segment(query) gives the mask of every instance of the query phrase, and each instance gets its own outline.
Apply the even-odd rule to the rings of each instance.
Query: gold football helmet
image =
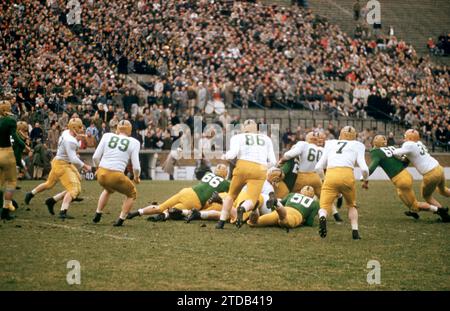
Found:
[[[127,120],[122,120],[118,123],[117,128],[117,134],[126,134],[127,136],[131,136],[132,128],[132,124]]]
[[[345,127],[341,129],[339,139],[342,140],[355,140],[357,134],[355,128],[354,128],[351,126],[345,126]]]
[[[252,119],[247,119],[249,120],[245,120],[243,126],[243,132],[246,133],[257,133],[257,131],[258,131],[256,122]]]
[[[4,100],[0,101],[0,116],[4,116],[13,115],[11,112],[11,102],[8,100]]]
[[[28,123],[24,121],[18,121],[17,124],[17,131],[19,134],[21,138],[26,139],[29,137],[28,127]]]
[[[76,134],[83,134],[84,130],[83,124],[80,118],[73,118],[69,120],[68,126],[69,130],[73,131]]]
[[[324,147],[327,136],[326,135],[324,132],[319,132],[317,141],[317,145],[321,147]]]
[[[416,142],[420,140],[420,135],[418,131],[414,129],[409,129],[405,132],[404,137],[405,141],[411,141]]]
[[[314,198],[315,194],[314,189],[312,186],[307,185],[303,187],[300,192],[301,194],[311,198]]]
[[[309,132],[305,137],[305,140],[308,144],[309,143],[317,145],[319,140],[319,133],[315,132],[311,131],[313,132]]]
[[[228,167],[224,164],[218,164],[215,169],[214,172],[214,174],[223,178],[227,178],[228,174]]]
[[[372,144],[374,148],[378,148],[387,146],[387,140],[385,136],[383,135],[376,135],[373,140]]]

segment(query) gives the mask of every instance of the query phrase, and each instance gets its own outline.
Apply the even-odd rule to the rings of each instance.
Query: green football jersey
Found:
[[[231,183],[227,180],[210,172],[209,172],[204,175],[199,184],[192,187],[192,188],[197,195],[201,203],[202,207],[204,207],[208,199],[210,198],[214,191],[216,191],[219,193],[224,192],[228,192],[230,184]]]
[[[283,164],[281,168],[285,176],[283,181],[284,181],[289,191],[293,191],[292,190],[295,184],[297,176],[297,166],[295,160],[296,159],[290,159]]]
[[[23,153],[25,149],[26,145],[25,143],[19,135],[18,134],[16,138],[11,137],[13,150],[16,160],[16,165],[20,167],[22,167],[22,159]]]
[[[372,174],[379,165],[382,168],[388,176],[391,179],[397,175],[404,170],[407,164],[398,159],[393,156],[393,151],[396,147],[390,146],[388,147],[374,148],[370,151],[371,157],[371,163],[369,167],[369,173]]]
[[[11,140],[11,136],[14,140],[19,139],[20,139],[18,136],[16,131],[17,125],[16,121],[12,118],[7,116],[0,118],[0,148],[12,147]]]
[[[303,195],[299,193],[289,193],[281,202],[284,206],[293,208],[297,210],[302,214],[304,221],[303,225],[308,226],[312,226],[314,222],[314,219],[320,209],[319,202],[313,198],[308,197]]]

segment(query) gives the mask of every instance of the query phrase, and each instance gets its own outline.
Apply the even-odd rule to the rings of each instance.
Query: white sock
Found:
[[[126,220],[126,218],[128,214],[129,213],[121,212],[119,218],[123,220]]]
[[[351,224],[352,230],[358,230],[358,224]]]
[[[332,209],[332,215],[334,215],[338,213],[338,211],[336,206],[333,202]]]
[[[70,203],[67,203],[63,202],[61,207],[61,211],[68,210],[68,209],[70,205]]]
[[[211,211],[200,211],[200,215],[201,219],[205,220],[209,219],[209,217],[213,215],[220,216],[221,214],[220,212],[213,210],[209,210]]]
[[[30,192],[34,195],[38,194],[37,193],[36,189],[34,189]]]
[[[433,205],[430,205],[430,211],[433,212],[437,212],[438,211],[438,207]]]
[[[142,216],[144,211],[143,210],[141,207],[139,210],[138,208],[139,215],[141,215]]]
[[[164,214],[164,219],[168,219],[169,218],[169,214],[168,210],[166,210],[162,213]]]
[[[242,205],[244,208],[246,212],[248,212],[252,210],[254,206],[253,202],[250,200],[246,200],[246,202],[245,200],[243,204],[242,202]]]
[[[56,202],[59,201],[64,198],[64,197],[66,193],[65,191],[60,193],[59,193],[54,196],[53,197],[53,198]]]
[[[4,199],[3,206],[3,208],[8,209],[10,209],[11,206],[13,206],[12,203],[12,202],[13,201],[9,200]]]
[[[318,216],[319,214],[319,218],[323,216],[323,217],[327,218],[327,212],[326,210],[321,208],[320,210],[319,208]]]
[[[97,208],[96,213],[102,214],[102,211],[100,210],[98,209],[100,208]]]
[[[229,219],[229,214],[226,210],[225,212],[225,209],[222,209],[221,213],[220,218],[221,221],[225,221]]]
[[[190,214],[190,210],[183,209],[182,211],[182,215],[184,216],[188,216]]]

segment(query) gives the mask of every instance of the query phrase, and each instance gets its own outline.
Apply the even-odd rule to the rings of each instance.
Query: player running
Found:
[[[367,189],[369,172],[365,159],[365,146],[356,140],[356,130],[350,126],[345,126],[340,132],[339,140],[330,140],[326,142],[323,154],[316,166],[317,172],[323,176],[323,170],[326,169],[325,181],[323,185],[320,199],[319,222],[319,233],[322,238],[325,238],[327,234],[327,223],[326,219],[332,208],[333,202],[341,192],[348,207],[348,214],[352,228],[352,235],[353,239],[360,239],[358,228],[358,213],[356,207],[356,196],[354,170],[355,162],[360,167],[364,181],[363,188]]]
[[[446,197],[450,197],[450,189],[446,187],[444,171],[437,160],[430,155],[425,145],[420,140],[420,136],[418,130],[410,129],[405,132],[404,137],[405,141],[401,148],[395,149],[393,152],[394,156],[400,157],[406,157],[423,177],[421,188],[422,197],[430,204],[429,210],[438,214],[443,220],[447,222],[449,221],[448,208],[441,205],[433,196],[434,190],[438,189],[440,194]]]
[[[114,222],[113,226],[122,226],[137,197],[137,193],[135,185],[140,183],[140,173],[141,171],[139,159],[140,144],[138,140],[130,136],[132,131],[132,125],[128,120],[123,120],[118,123],[116,134],[112,133],[108,133],[104,134],[93,156],[93,163],[98,169],[96,173],[98,183],[104,188],[99,198],[96,213],[93,222],[98,223],[101,219],[103,211],[112,193],[117,192],[127,196],[122,205],[122,209],[118,219]],[[134,184],[124,173],[130,159],[132,164]]]
[[[409,209],[405,214],[414,218],[419,219],[418,211],[436,211],[437,207],[424,202],[418,202],[413,189],[413,178],[406,168],[409,164],[394,157],[395,146],[387,147],[387,140],[385,136],[381,135],[374,136],[373,145],[374,148],[370,151],[371,157],[371,163],[369,167],[369,174],[372,174],[379,165],[388,176],[396,187],[398,195],[401,200]],[[448,214],[437,211],[439,215],[441,215],[442,219],[448,219]]]
[[[277,200],[273,200],[271,204],[268,204],[271,209],[275,211],[260,217],[252,217],[246,222],[252,227],[274,226],[278,225],[287,229],[287,230],[298,227],[302,225],[307,226],[312,226],[319,209],[319,202],[314,199],[315,195],[314,187],[306,185],[301,189],[300,193],[290,193],[280,202]]]
[[[247,185],[247,192],[250,198],[245,201],[238,207],[236,225],[239,229],[242,226],[244,213],[250,211],[254,208],[260,194],[265,181],[268,167],[273,167],[276,163],[276,159],[271,139],[266,135],[258,133],[256,121],[248,119],[243,123],[243,133],[238,134],[233,136],[230,141],[230,149],[222,158],[228,160],[238,159],[235,167],[233,171],[230,187],[228,194],[223,201],[223,205],[219,222],[218,222],[215,229],[223,229],[225,223],[229,218],[233,203],[245,185]]]
[[[67,214],[70,204],[81,193],[81,177],[78,170],[83,169],[86,171],[91,171],[91,166],[85,163],[79,159],[76,152],[79,146],[78,137],[84,133],[82,120],[78,118],[72,118],[68,124],[68,129],[63,132],[60,136],[56,155],[51,164],[51,169],[47,181],[39,185],[30,192],[26,193],[25,198],[25,202],[28,206],[35,195],[46,190],[53,188],[58,179],[66,190],[46,200],[46,204],[50,214],[54,215],[54,206],[58,200],[63,200],[58,218],[65,219],[69,219],[74,218]]]
[[[203,208],[214,192],[227,192],[230,184],[228,180],[224,179],[228,176],[228,170],[227,166],[223,164],[220,164],[215,167],[214,173],[209,172],[204,175],[199,184],[196,185],[190,188],[185,188],[158,206],[152,205],[142,208],[137,211],[129,213],[128,218],[131,219],[137,216],[148,215],[161,215],[156,220],[164,220],[168,218],[168,214],[167,209],[174,208],[180,211],[195,209],[199,210]],[[186,211],[184,216],[188,216]]]
[[[0,216],[1,219],[10,220],[15,218],[9,214],[16,209],[13,204],[13,196],[16,189],[17,179],[16,160],[11,142],[11,137],[15,141],[24,143],[17,134],[17,125],[16,120],[11,117],[11,104],[9,100],[0,101],[0,185],[2,189],[4,187],[2,210]]]

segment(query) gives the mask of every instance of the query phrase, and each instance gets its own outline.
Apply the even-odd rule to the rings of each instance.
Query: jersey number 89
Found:
[[[124,138],[120,139],[120,138],[116,136],[112,136],[108,144],[108,147],[112,149],[114,149],[119,145],[118,149],[121,151],[125,152],[128,149],[130,141],[126,138]]]

